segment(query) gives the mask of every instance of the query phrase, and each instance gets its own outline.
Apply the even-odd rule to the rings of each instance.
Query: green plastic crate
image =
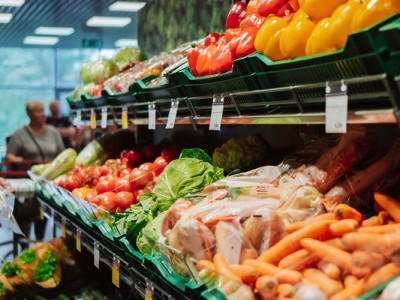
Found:
[[[133,83],[131,87],[133,91],[137,93],[138,100],[141,102],[146,102],[153,101],[161,99],[166,99],[186,97],[181,86],[177,81],[176,76],[172,76],[168,79],[171,80],[167,83],[156,86],[148,86],[147,83],[160,76],[151,75]]]
[[[104,96],[94,97],[90,97],[88,93],[86,93],[81,96],[81,97],[84,104],[85,108],[93,108],[105,106],[107,105],[107,100]]]
[[[135,94],[130,91],[122,93],[116,93],[114,94],[109,91],[105,89],[101,91],[102,95],[106,100],[107,105],[109,105],[113,106],[131,104],[137,102],[137,98]]]
[[[385,40],[386,44],[391,51],[400,51],[400,17],[399,17],[394,20],[388,24],[380,28],[379,31]]]
[[[360,300],[377,299],[385,287],[392,281],[400,277],[400,274],[396,276],[380,285],[369,291],[365,293],[361,296],[359,298]]]
[[[84,104],[84,103],[80,98],[79,100],[73,99],[69,97],[66,98],[68,103],[70,107],[70,109],[81,109],[85,107]]]
[[[216,287],[212,287],[202,292],[201,295],[202,299],[211,300],[226,300],[226,298]]]

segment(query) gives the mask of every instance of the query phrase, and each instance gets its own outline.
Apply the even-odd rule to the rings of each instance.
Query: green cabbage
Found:
[[[114,59],[113,59],[115,63],[119,68],[121,70],[123,69],[134,61],[139,60],[141,61],[146,59],[145,55],[143,53],[140,48],[132,47],[129,47],[119,50]]]
[[[77,86],[70,96],[69,97],[74,100],[81,100],[81,95],[87,93],[96,86],[94,83],[90,83],[86,85],[81,85]]]
[[[166,212],[166,211],[157,216],[155,219],[150,222],[142,229],[137,237],[136,242],[136,244],[140,252],[145,255],[148,254],[152,254],[154,250],[156,245],[155,242],[156,241],[161,237],[161,227],[164,216]]]
[[[224,173],[223,169],[217,167],[206,161],[211,161],[211,159],[202,149],[196,149],[195,151],[191,150],[193,154],[202,159],[186,157],[180,158],[171,162],[159,177],[158,181],[153,190],[153,194],[156,198],[158,208],[161,212],[166,210],[179,198],[202,189],[216,181],[224,177]],[[202,156],[198,156],[200,152]]]
[[[117,65],[111,60],[101,59],[94,62],[86,63],[82,66],[80,73],[82,80],[85,85],[92,83],[96,84],[100,84],[109,78],[119,73],[119,69]]]

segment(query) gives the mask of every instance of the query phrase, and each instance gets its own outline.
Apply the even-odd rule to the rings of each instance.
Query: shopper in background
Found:
[[[56,100],[55,100],[51,102],[49,107],[51,115],[46,120],[47,124],[54,125],[52,126],[56,127],[62,137],[65,148],[72,148],[71,139],[75,135],[76,131],[69,119],[69,118],[65,116],[61,116],[60,111],[60,106],[58,101]]]
[[[6,157],[6,161],[16,164],[21,163],[25,160],[34,161],[48,162],[55,158],[64,148],[61,136],[55,127],[46,124],[46,116],[44,110],[43,102],[36,100],[30,100],[26,105],[26,111],[30,120],[29,125],[17,130],[11,138],[7,146]],[[32,222],[35,224],[35,234],[37,240],[43,240],[46,222],[40,219],[39,207],[39,202],[34,198],[24,199],[22,203],[19,200],[15,202],[14,215],[21,228],[22,232],[29,238],[30,229]],[[21,243],[22,249],[28,248],[28,244]],[[14,240],[18,240],[18,236],[14,236]]]

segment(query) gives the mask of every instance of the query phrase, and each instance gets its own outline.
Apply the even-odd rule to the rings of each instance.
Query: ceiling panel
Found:
[[[72,27],[76,30],[72,35],[65,37],[60,37],[60,41],[55,47],[64,48],[81,47],[83,39],[96,39],[101,41],[103,48],[113,48],[115,41],[122,38],[127,39],[133,39],[137,38],[137,24],[136,13],[132,12],[113,12],[108,9],[109,5],[117,0],[26,0],[22,7],[0,7],[0,13],[13,13],[13,18],[9,24],[0,24],[0,47],[28,47],[23,44],[23,39],[29,35],[34,35],[34,31],[37,27],[44,26],[63,26]],[[133,22],[122,28],[103,28],[87,27],[85,24],[88,19],[94,15],[103,16],[108,16],[131,17]]]

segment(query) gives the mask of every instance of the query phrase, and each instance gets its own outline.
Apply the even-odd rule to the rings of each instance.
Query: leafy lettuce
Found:
[[[166,212],[162,212],[164,213],[159,214],[155,219],[150,222],[142,229],[137,237],[136,242],[136,244],[140,252],[145,255],[148,254],[152,254],[154,249],[156,245],[155,241],[157,241],[161,236],[161,227],[164,216]]]

